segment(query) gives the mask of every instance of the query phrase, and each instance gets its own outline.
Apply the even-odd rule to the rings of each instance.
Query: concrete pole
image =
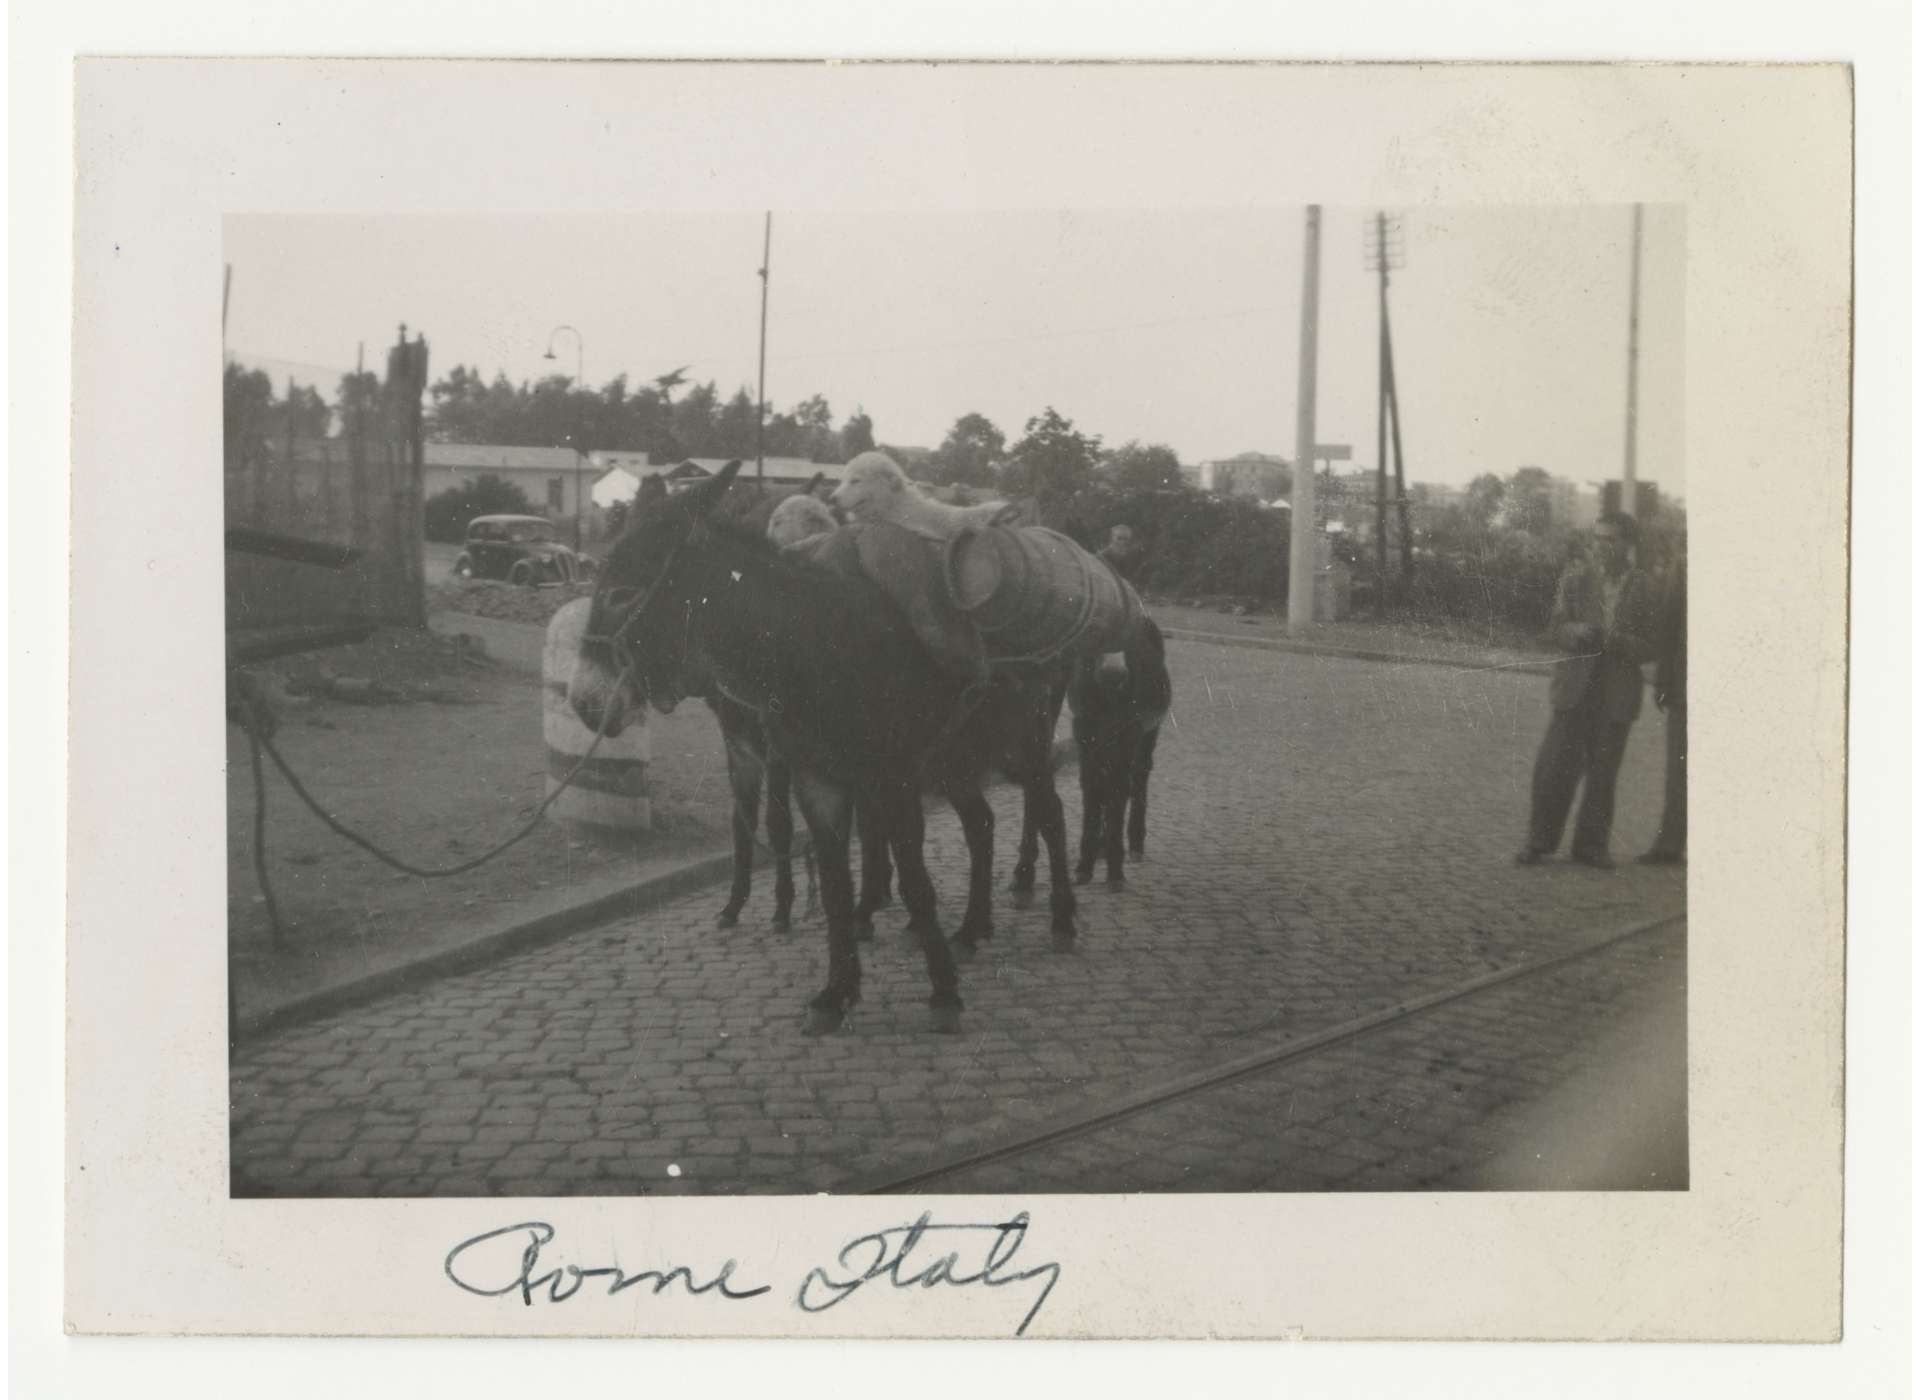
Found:
[[[1630,287],[1630,303],[1625,444],[1621,499],[1621,510],[1628,515],[1637,517],[1637,406],[1643,205],[1635,204],[1633,211]]]
[[[1303,259],[1303,280],[1290,550],[1288,632],[1296,636],[1310,630],[1314,619],[1314,590],[1317,561],[1314,494],[1314,466],[1316,455],[1317,322],[1318,318],[1321,208],[1312,204],[1306,211]]]

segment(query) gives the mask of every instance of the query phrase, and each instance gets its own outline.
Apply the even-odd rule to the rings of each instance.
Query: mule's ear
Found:
[[[820,486],[825,478],[824,470],[816,473],[803,489],[801,494],[811,496]]]
[[[686,510],[697,516],[705,516],[717,508],[725,498],[741,464],[738,460],[729,463],[714,475],[683,492],[680,498]]]

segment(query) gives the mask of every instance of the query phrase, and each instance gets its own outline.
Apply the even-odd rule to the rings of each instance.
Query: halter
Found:
[[[602,633],[587,632],[582,634],[582,643],[604,643],[612,653],[623,674],[630,675],[645,690],[646,684],[628,635],[654,600],[655,596],[664,584],[682,549],[691,541],[702,522],[695,520],[691,528],[669,551],[655,578],[643,591],[640,597],[626,612],[610,632]]]

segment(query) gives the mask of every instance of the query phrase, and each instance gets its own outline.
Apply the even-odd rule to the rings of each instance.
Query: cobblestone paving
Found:
[[[1684,926],[1627,940],[1537,976],[1504,983],[1243,1079],[1150,1109],[1106,1127],[1020,1155],[948,1173],[922,1187],[936,1193],[1194,1191],[1312,1191],[1476,1189],[1683,1189],[1686,1185]]]
[[[965,973],[966,1028],[958,1038],[925,1033],[925,966],[888,925],[865,953],[865,995],[846,1033],[814,1040],[800,1035],[802,1006],[824,980],[825,944],[817,916],[783,939],[766,932],[766,880],[738,930],[713,929],[720,890],[689,896],[646,915],[242,1047],[231,1080],[232,1179],[235,1193],[294,1195],[658,1194],[827,1191],[1054,1117],[1067,1105],[1245,1052],[1247,1033],[1306,1033],[1570,944],[1583,933],[1684,910],[1684,871],[1666,868],[1515,867],[1532,756],[1547,717],[1544,678],[1173,644],[1176,708],[1159,750],[1146,860],[1123,891],[1083,889],[1079,955],[1049,955],[1045,909],[996,908],[998,937]],[[1663,755],[1658,715],[1636,727],[1621,776],[1616,855],[1644,850],[1656,825]],[[964,890],[963,847],[950,814],[930,817],[930,860],[950,925]],[[996,792],[1002,884],[1018,816],[1015,793]],[[1070,822],[1080,805],[1067,773]]]

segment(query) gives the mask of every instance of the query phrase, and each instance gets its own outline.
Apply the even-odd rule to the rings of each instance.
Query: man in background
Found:
[[[1585,787],[1570,850],[1573,860],[1607,871],[1614,867],[1608,848],[1615,803],[1615,784],[1630,729],[1642,706],[1642,664],[1652,656],[1658,609],[1651,583],[1632,563],[1638,531],[1633,517],[1612,511],[1595,524],[1589,556],[1570,564],[1558,581],[1551,623],[1554,639],[1565,655],[1554,665],[1550,694],[1553,714],[1534,766],[1529,836],[1515,860],[1522,865],[1536,865],[1559,846],[1576,787]]]
[[[1658,634],[1654,691],[1655,706],[1665,712],[1667,742],[1664,803],[1661,824],[1652,847],[1637,859],[1643,864],[1678,864],[1685,860],[1687,821],[1686,766],[1687,737],[1686,664],[1686,562],[1684,553],[1677,550],[1662,603],[1662,616]]]
[[[1140,561],[1139,553],[1131,527],[1124,524],[1116,524],[1110,529],[1108,543],[1098,551],[1097,557],[1108,564],[1121,578],[1131,583]]]

